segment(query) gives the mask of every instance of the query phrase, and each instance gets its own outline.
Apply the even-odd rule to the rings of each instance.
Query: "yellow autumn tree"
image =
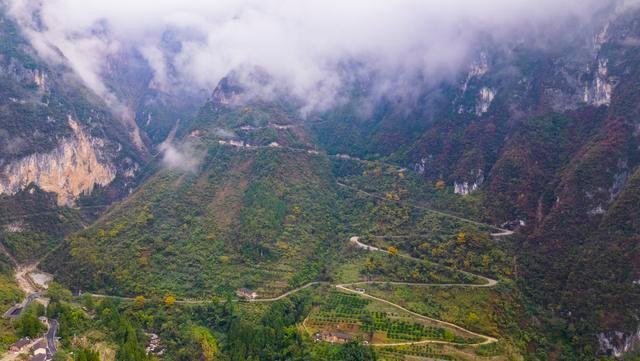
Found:
[[[394,201],[398,201],[400,200],[400,196],[395,192],[391,191],[385,193],[385,197],[387,200]]]
[[[469,324],[477,324],[480,320],[479,316],[475,313],[474,312],[470,312],[467,316],[466,319],[466,323]]]
[[[435,187],[437,190],[441,190],[445,189],[446,185],[445,181],[443,180],[439,180],[435,183]]]
[[[175,296],[171,295],[167,295],[164,299],[164,304],[169,307],[174,305],[176,301],[176,300]]]
[[[139,295],[134,298],[134,303],[137,308],[141,308],[144,307],[146,300],[144,296],[140,295]]]
[[[398,250],[397,248],[393,246],[389,246],[387,250],[389,253],[389,254],[393,256],[397,256],[398,254]]]

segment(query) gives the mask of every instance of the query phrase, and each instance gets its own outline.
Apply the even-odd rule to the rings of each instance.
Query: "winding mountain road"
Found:
[[[57,350],[56,339],[59,326],[58,321],[54,319],[50,319],[47,332],[46,332],[45,336],[47,343],[47,354],[51,357],[56,354]]]
[[[459,287],[472,288],[493,287],[497,285],[498,281],[488,277],[457,269],[451,270],[476,278],[484,280],[485,284],[474,284],[454,283],[448,284],[420,283],[385,281],[364,281],[340,284],[333,284],[335,288],[345,292],[358,294],[362,297],[369,298],[396,308],[418,319],[425,320],[455,329],[484,340],[473,344],[462,344],[454,342],[439,340],[429,340],[389,343],[371,343],[370,346],[381,347],[426,344],[442,344],[472,346],[478,346],[498,342],[496,338],[471,331],[453,323],[432,318],[412,311],[396,303],[349,288],[351,287],[366,284],[382,284],[403,285],[419,287]],[[382,196],[359,189],[343,183],[337,182],[338,186],[353,190],[374,198],[409,206],[494,230],[492,237],[504,237],[512,235],[512,231],[445,212],[421,205],[399,200],[390,200]],[[26,291],[37,291],[37,287],[27,275],[37,269],[38,262],[25,266],[19,265],[0,243],[0,252],[6,253],[16,266],[16,277],[21,287]],[[330,282],[314,281],[286,292],[276,297],[249,300],[249,302],[275,302],[315,285],[330,285]],[[221,144],[252,149],[259,148],[282,148],[298,152],[304,152],[316,155],[321,153],[313,150],[283,147],[277,145],[263,146],[253,146],[245,144],[241,145],[220,141]],[[357,247],[367,251],[389,253],[387,250],[361,243],[359,236],[353,236],[348,241]],[[48,342],[51,338],[51,351],[55,352],[55,336],[58,326],[57,321],[51,319],[52,325],[46,335]],[[135,298],[90,293],[86,293],[93,297],[100,298],[109,298],[130,301]],[[212,300],[187,299],[185,300],[176,300],[175,304],[205,304]],[[348,159],[365,162],[376,162],[343,155],[326,155],[333,158]],[[398,254],[398,256],[420,262],[424,261],[405,254]],[[404,238],[413,236],[407,235],[378,236],[376,237]],[[378,162],[383,164],[396,167],[402,171],[407,170],[396,165]]]
[[[412,341],[393,343],[371,343],[370,346],[394,346],[411,345],[435,343],[457,345],[474,346],[478,346],[493,343],[499,341],[495,338],[490,336],[479,334],[452,323],[425,316],[407,309],[393,302],[348,288],[347,287],[355,284],[337,284],[336,288],[344,291],[357,294],[363,297],[371,299],[390,305],[407,313],[417,318],[429,321],[456,329],[463,332],[485,340],[481,342],[472,344],[457,343],[449,341],[433,340]],[[429,284],[415,284],[413,285],[429,286]],[[450,284],[446,286],[462,286],[460,285]],[[465,287],[469,285],[461,285]]]
[[[483,280],[487,283],[481,285],[471,284],[431,284],[425,283],[415,284],[413,285],[436,286],[454,286],[477,287],[492,287],[496,285],[499,281],[480,275],[476,274],[466,271],[458,269],[451,269],[458,272],[474,278],[478,278]],[[376,247],[365,244],[359,241],[359,236],[353,236],[348,240],[359,248],[364,249],[370,251],[376,251],[385,253],[390,254],[390,252],[386,250]],[[418,262],[423,262],[423,260],[404,254],[398,252],[397,256],[412,260]],[[379,283],[376,281],[365,281],[363,282],[356,282],[359,283]],[[394,282],[378,282],[380,283],[392,283]],[[395,284],[404,284],[400,282]],[[441,266],[447,268],[451,267]]]
[[[407,168],[381,161],[371,160],[366,160],[356,157],[344,154],[329,154],[310,149],[287,147],[279,145],[252,145],[243,141],[237,141],[219,140],[218,144],[238,148],[253,149],[284,149],[289,151],[306,153],[313,155],[324,155],[330,158],[346,160],[352,160],[357,162],[370,163],[376,163],[395,168],[400,172],[407,171]],[[422,205],[419,205],[400,200],[390,200],[380,195],[374,194],[340,182],[335,182],[338,186],[353,190],[361,193],[373,198],[379,199],[390,202],[394,202],[399,204],[408,206],[462,221],[471,224],[495,230],[498,231],[490,235],[494,237],[511,236],[514,232],[510,230],[501,228],[490,224],[477,221]]]
[[[4,246],[0,243],[0,253],[3,253],[10,259],[14,266],[14,275],[19,288],[24,292],[26,296],[20,304],[13,306],[10,310],[5,313],[5,318],[9,312],[16,313],[7,316],[14,317],[19,316],[22,311],[28,307],[30,303],[41,297],[46,291],[33,281],[29,274],[37,271],[37,267],[40,261],[36,261],[28,264],[20,264]],[[47,354],[50,359],[57,353],[56,339],[59,326],[58,321],[54,319],[49,319],[47,323],[48,329],[42,338],[35,339],[29,346],[25,348],[26,351],[30,350],[32,346],[41,340],[45,340],[47,345]],[[16,359],[25,352],[13,353],[9,352],[0,358],[0,361],[8,361]]]
[[[455,219],[482,227],[484,227],[498,231],[495,233],[491,233],[491,236],[498,237],[511,235],[515,232],[489,224],[477,221],[453,214],[445,212],[428,207],[401,200],[391,200],[383,196],[365,191],[360,189],[340,182],[335,182],[338,186],[358,192],[372,198],[383,200],[389,202],[395,203],[426,211],[446,217]]]
[[[337,289],[345,292],[358,294],[363,297],[378,301],[398,309],[418,319],[425,320],[458,330],[472,336],[483,339],[483,341],[472,344],[463,344],[449,341],[437,340],[429,340],[387,343],[371,343],[370,346],[379,347],[430,344],[442,344],[472,346],[478,346],[498,342],[496,338],[471,331],[453,323],[429,317],[410,310],[396,303],[349,288],[351,287],[366,284],[381,284],[404,285],[418,287],[453,287],[476,288],[487,288],[496,286],[498,281],[485,276],[458,269],[451,269],[471,277],[485,280],[484,284],[451,283],[447,284],[437,283],[420,283],[385,281],[364,281],[332,285]],[[490,235],[495,238],[511,236],[513,232],[502,228],[443,212],[410,203],[403,203],[409,206],[433,212],[467,222],[492,229],[498,231]],[[250,302],[275,302],[315,285],[325,284],[329,286],[330,282],[313,281],[272,298],[259,298],[248,300]],[[358,236],[351,236],[349,242],[359,248],[367,251],[389,253],[389,251],[373,246],[362,243]],[[398,202],[343,184],[338,182],[338,185],[361,192],[369,196],[391,202]],[[132,301],[134,298],[97,294],[90,294],[94,297],[101,298],[109,298]],[[199,300],[177,300],[176,304],[202,304],[210,302],[210,300]],[[418,262],[424,261],[409,255],[399,253],[397,256],[406,258]],[[411,237],[409,234],[400,236],[377,236],[380,237]]]
[[[399,304],[374,296],[354,290],[350,287],[367,284],[380,284],[403,285],[419,287],[454,287],[477,288],[494,287],[499,281],[484,276],[465,271],[454,269],[454,271],[485,280],[486,284],[475,284],[453,283],[446,284],[438,283],[421,283],[386,281],[360,281],[351,283],[335,284],[332,286],[342,291],[355,294],[384,303],[400,310],[416,318],[425,320],[455,329],[478,338],[484,339],[483,341],[472,344],[438,340],[432,340],[412,341],[392,343],[372,343],[369,345],[378,347],[428,344],[448,344],[453,345],[476,346],[497,342],[498,340],[492,336],[484,335],[471,331],[453,323],[432,318],[415,312],[405,308]],[[331,283],[322,281],[313,281],[272,298],[259,298],[247,300],[249,302],[273,302],[281,300],[291,295],[313,286],[318,285],[331,285]],[[353,236],[348,241],[357,247],[367,251],[389,253],[388,251],[372,246],[367,245],[359,241],[359,236]],[[98,298],[109,298],[122,300],[133,301],[135,298],[90,293],[91,296]],[[210,300],[177,300],[176,304],[204,304],[210,302]],[[407,258],[419,262],[423,261],[405,254],[398,254],[398,256]]]

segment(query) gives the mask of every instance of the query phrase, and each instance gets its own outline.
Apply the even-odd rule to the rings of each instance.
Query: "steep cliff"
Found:
[[[36,153],[6,164],[0,174],[0,193],[12,195],[32,183],[46,191],[56,193],[58,206],[71,205],[82,194],[91,193],[95,185],[106,186],[115,178],[116,172],[114,165],[99,158],[103,158],[100,153],[105,141],[88,136],[76,121],[69,115],[68,123],[73,132],[73,136],[69,139],[63,139],[56,148],[47,153]]]
[[[5,13],[0,3],[0,242],[23,260],[41,256],[66,234],[83,226],[100,214],[105,205],[126,195],[134,185],[146,158],[144,151],[134,141],[116,111],[84,85],[66,63],[51,63],[40,57],[16,24]]]

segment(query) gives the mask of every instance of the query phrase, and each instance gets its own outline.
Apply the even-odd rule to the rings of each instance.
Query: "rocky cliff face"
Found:
[[[99,216],[105,205],[128,194],[146,158],[143,147],[144,134],[132,138],[130,123],[125,122],[115,109],[88,88],[64,61],[53,63],[39,57],[37,52],[14,21],[8,17],[0,4],[0,101],[0,243],[10,237],[19,238],[18,247],[28,248],[31,256],[41,255],[59,239]],[[126,120],[131,120],[135,116],[132,112]],[[45,243],[34,241],[39,239],[47,239]],[[79,206],[74,211],[66,207]]]
[[[93,138],[85,133],[76,120],[69,116],[68,123],[73,132],[73,136],[67,139],[63,139],[55,149],[47,153],[35,153],[5,165],[0,174],[0,193],[12,195],[33,183],[45,191],[56,193],[58,205],[71,205],[81,194],[90,193],[96,185],[105,186],[115,178],[116,172],[114,165],[107,161],[102,159],[101,149],[104,144],[104,140]]]

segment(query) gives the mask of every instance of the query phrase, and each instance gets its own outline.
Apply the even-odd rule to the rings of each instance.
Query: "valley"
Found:
[[[404,286],[412,288],[451,288],[468,289],[470,293],[476,288],[494,287],[498,284],[497,280],[460,269],[426,264],[427,269],[433,268],[435,272],[447,272],[451,276],[436,276],[433,282],[404,282],[391,276],[387,279],[373,280],[362,279],[360,275],[344,276],[328,267],[327,272],[335,275],[326,280],[318,279],[302,284],[304,277],[294,283],[290,281],[283,283],[277,278],[278,274],[287,275],[287,273],[277,273],[273,276],[262,273],[256,273],[265,279],[253,287],[259,292],[257,297],[248,299],[249,304],[267,304],[279,302],[287,298],[296,297],[298,293],[315,294],[331,294],[355,295],[356,298],[366,300],[377,310],[382,310],[382,314],[394,315],[390,319],[403,319],[407,321],[392,321],[424,326],[416,326],[435,330],[435,334],[421,338],[407,340],[405,336],[383,336],[384,341],[377,341],[381,336],[365,337],[366,343],[371,347],[384,348],[386,353],[399,355],[403,354],[402,347],[434,344],[440,346],[453,345],[464,346],[464,351],[460,351],[466,357],[472,357],[475,348],[495,343],[499,340],[492,336],[486,336],[458,325],[421,314],[389,300],[383,295],[371,295],[362,290],[362,287],[377,287]],[[432,216],[440,220],[444,219],[469,226],[485,229],[488,235],[496,239],[512,235],[512,231],[506,230],[466,218],[391,197],[385,197],[372,192],[371,188],[365,191],[338,181],[334,186],[336,190],[343,189],[349,197],[355,196],[360,199],[369,198],[383,205],[407,209]],[[296,156],[313,157],[322,159],[330,158],[335,163],[346,162],[359,164],[367,169],[371,168],[384,167],[389,177],[402,180],[410,176],[407,170],[383,162],[367,161],[352,157],[340,156],[327,156],[317,152],[297,148],[266,146],[244,146],[233,152],[231,156],[247,157],[236,152],[291,152]],[[345,237],[340,234],[332,235],[328,232],[329,237],[338,240],[333,247],[351,249],[357,259],[366,258],[366,254],[379,254],[378,258],[384,263],[388,259],[399,258],[411,263],[421,264],[425,261],[399,251],[390,245],[386,245],[382,248],[363,243],[358,236]],[[342,321],[335,323],[319,322],[315,310],[310,315],[302,319],[300,324],[310,338],[313,334],[339,330],[347,335],[351,332],[350,339],[362,339],[362,332],[346,331],[344,329],[365,327],[356,318],[351,325]],[[94,298],[99,301],[109,299],[133,307],[141,300],[153,299],[154,295],[142,293],[135,296],[126,296],[92,292],[85,288],[79,299]],[[176,294],[171,303],[181,307],[207,306],[215,299],[219,299],[220,304],[226,303],[222,294],[208,294],[201,298],[193,297],[180,297],[177,289],[167,294]],[[377,241],[430,236],[412,234],[413,228],[400,229],[401,233],[397,236],[384,231],[385,236],[376,236]],[[27,291],[28,283],[24,283],[25,277],[17,277],[34,271],[37,264],[32,262],[29,267],[19,266],[16,270],[17,279],[27,295],[34,291]],[[61,244],[58,248],[53,249],[44,257],[45,261],[68,246]],[[338,269],[354,262],[348,258],[342,258],[338,262]],[[187,181],[185,179],[169,177],[170,184]],[[372,334],[378,335],[393,334],[384,328]],[[343,199],[348,208],[359,206],[351,205],[349,199]],[[145,206],[143,211],[153,214],[153,208]],[[221,143],[221,145],[233,148],[238,146]],[[467,280],[464,282],[446,282],[450,280]],[[238,307],[243,307],[244,302],[239,302]],[[91,275],[85,273],[80,279]],[[430,352],[436,356],[439,351]],[[283,285],[274,289],[275,284]],[[297,287],[287,289],[287,285]],[[226,272],[219,268],[217,272]],[[148,220],[150,215],[144,215]],[[144,192],[144,188],[137,191]]]
[[[0,361],[445,361],[633,361],[640,357],[640,6],[639,0],[475,1],[378,3],[305,1],[153,2],[97,2],[0,0],[0,315]]]

